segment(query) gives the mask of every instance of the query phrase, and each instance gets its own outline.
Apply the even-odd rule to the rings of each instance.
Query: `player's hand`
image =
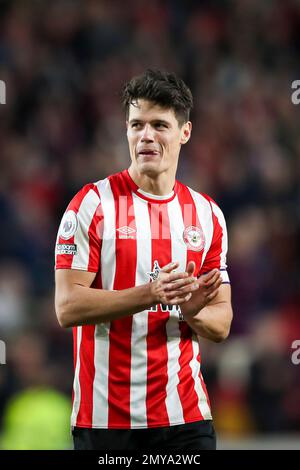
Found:
[[[217,296],[220,287],[222,283],[222,278],[219,269],[213,269],[207,273],[200,276],[196,281],[199,287],[197,291],[193,297],[193,302],[197,303],[197,307],[198,305],[200,311],[207,304]],[[187,274],[189,277],[194,275],[195,268],[195,264],[192,260],[187,267]]]
[[[155,303],[161,303],[167,305],[178,305],[190,300],[192,293],[196,291],[199,287],[197,280],[193,275],[190,275],[186,272],[173,272],[179,266],[179,262],[173,262],[163,267],[160,272],[157,279],[153,282],[150,285],[151,292]]]

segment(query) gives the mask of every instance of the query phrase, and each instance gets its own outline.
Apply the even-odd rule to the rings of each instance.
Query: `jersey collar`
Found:
[[[167,203],[171,201],[175,198],[176,194],[177,186],[177,181],[175,181],[175,184],[172,192],[166,195],[155,195],[144,191],[138,187],[131,177],[128,171],[128,169],[124,170],[123,174],[130,186],[134,193],[141,198],[149,202],[156,203]]]

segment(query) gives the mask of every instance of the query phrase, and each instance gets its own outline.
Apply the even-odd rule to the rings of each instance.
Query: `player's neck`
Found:
[[[130,166],[128,170],[130,176],[136,185],[142,190],[148,193],[155,195],[161,196],[170,194],[173,190],[175,183],[175,175],[165,174],[167,173],[162,173],[156,176],[148,175],[139,173],[133,166]]]

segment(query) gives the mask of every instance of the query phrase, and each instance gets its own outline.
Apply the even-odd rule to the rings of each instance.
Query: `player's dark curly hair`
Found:
[[[138,99],[143,99],[148,100],[165,108],[170,108],[174,110],[178,123],[180,127],[189,120],[190,111],[193,106],[193,100],[192,93],[183,80],[176,76],[175,73],[169,73],[158,70],[148,69],[142,74],[133,78],[124,85],[122,92],[122,101],[126,114],[126,119],[128,119],[129,109],[130,104],[135,104]]]

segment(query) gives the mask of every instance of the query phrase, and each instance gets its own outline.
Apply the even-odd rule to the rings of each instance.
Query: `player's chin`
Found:
[[[160,166],[159,161],[150,161],[144,162],[146,161],[142,162],[139,162],[138,167],[139,167],[140,173],[149,175],[150,176],[154,176],[160,173]]]

